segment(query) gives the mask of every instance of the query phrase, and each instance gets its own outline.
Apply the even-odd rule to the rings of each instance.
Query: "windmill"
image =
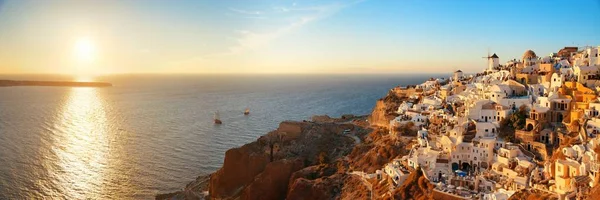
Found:
[[[495,66],[499,64],[492,64],[493,59],[498,58],[499,58],[494,52],[494,54],[490,56],[490,52],[488,47],[487,55],[489,56],[485,57],[481,57],[484,58],[486,58],[488,62],[488,71],[492,71],[494,67],[497,67]]]

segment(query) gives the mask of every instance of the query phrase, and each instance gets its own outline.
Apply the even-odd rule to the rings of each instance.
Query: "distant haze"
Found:
[[[541,57],[567,46],[600,45],[600,7],[597,1],[540,1],[477,1],[473,0],[455,1],[377,1],[373,0],[339,1],[160,1],[56,1],[0,0],[0,73],[52,73],[92,75],[118,73],[417,73],[448,72],[458,69],[468,72],[477,72],[486,67],[487,51],[498,54],[501,62],[520,57],[525,50],[532,49]]]

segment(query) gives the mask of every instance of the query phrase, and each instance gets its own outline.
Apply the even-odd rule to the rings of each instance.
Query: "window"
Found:
[[[488,129],[485,129],[486,134],[488,131]]]

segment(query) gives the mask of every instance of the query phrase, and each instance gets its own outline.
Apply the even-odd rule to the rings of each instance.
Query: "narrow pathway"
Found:
[[[354,135],[346,134],[348,135],[344,135],[351,138],[355,141],[355,145],[357,145],[361,143],[361,139]]]

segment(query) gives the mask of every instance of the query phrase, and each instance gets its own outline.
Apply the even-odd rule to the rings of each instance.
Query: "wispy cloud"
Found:
[[[237,39],[238,45],[229,48],[231,53],[238,53],[243,51],[256,49],[263,46],[280,37],[315,21],[326,18],[338,12],[348,6],[356,3],[360,1],[356,1],[347,3],[338,2],[330,4],[321,5],[305,7],[299,7],[295,6],[289,7],[274,7],[275,11],[298,12],[299,16],[294,16],[291,20],[284,24],[283,24],[268,32],[254,32],[250,30],[245,30],[242,32],[238,32],[240,37]]]
[[[257,19],[261,20],[264,19],[268,19],[268,17],[264,16],[245,16],[242,18],[249,19]]]
[[[344,4],[334,4],[332,5],[326,5],[318,7],[318,9],[310,9],[314,12],[300,16],[295,18],[289,22],[278,27],[269,32],[264,32],[260,33],[247,30],[242,31],[239,38],[237,39],[238,45],[230,48],[230,52],[237,53],[247,50],[252,50],[263,46],[267,44],[273,40],[291,32],[300,28],[308,24],[317,20],[325,18],[337,12],[344,7]]]
[[[252,15],[260,15],[264,13],[260,11],[244,10],[243,9],[231,8],[230,6],[229,10],[235,12],[239,14]]]
[[[337,2],[329,4],[303,7],[299,6],[294,2],[291,7],[280,6],[276,7],[272,7],[273,13],[257,11],[252,11],[229,8],[231,10],[242,15],[254,15],[254,17],[262,17],[274,15],[280,15],[272,18],[290,18],[286,22],[275,27],[268,31],[259,32],[250,30],[234,30],[236,44],[228,48],[228,51],[218,53],[214,53],[192,58],[185,61],[186,63],[213,58],[239,54],[244,52],[258,49],[267,45],[276,39],[299,29],[311,23],[331,16],[349,6],[363,1],[361,0],[357,1],[347,2]],[[282,12],[286,12],[286,14],[282,16]],[[241,16],[245,18],[253,16]]]
[[[273,9],[273,10],[277,12],[289,12],[290,10],[289,8],[282,6],[276,6],[271,8]]]

